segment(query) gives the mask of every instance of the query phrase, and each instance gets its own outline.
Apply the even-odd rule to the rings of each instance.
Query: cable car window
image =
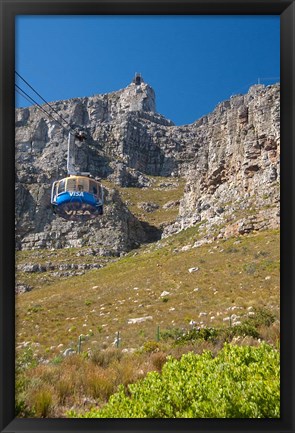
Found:
[[[67,191],[76,191],[76,178],[70,178],[68,179],[67,180]]]
[[[52,192],[52,198],[55,199],[57,194],[57,184],[59,183],[55,182],[53,183]]]
[[[90,181],[89,184],[89,192],[95,195],[97,195],[98,194],[97,183],[93,181]]]
[[[77,183],[78,189],[78,191],[88,191],[89,185],[89,180],[86,178],[82,179],[84,178],[79,178],[78,181],[78,185]]]
[[[59,184],[58,189],[58,193],[61,193],[65,191],[65,181],[64,179],[60,181]]]

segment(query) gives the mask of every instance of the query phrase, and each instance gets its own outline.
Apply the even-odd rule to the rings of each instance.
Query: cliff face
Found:
[[[88,140],[76,149],[76,162],[81,171],[86,171],[121,186],[151,187],[151,179],[146,175],[161,176],[186,177],[187,182],[177,222],[164,230],[164,236],[206,219],[210,227],[219,224],[221,236],[279,224],[279,102],[279,86],[253,86],[245,96],[239,95],[218,105],[214,112],[190,125],[177,127],[172,122],[156,112],[155,93],[147,83],[133,83],[118,92],[50,103],[69,125],[82,127],[88,134]],[[54,215],[50,207],[50,189],[53,181],[66,176],[67,133],[59,123],[49,118],[35,107],[16,109],[16,248],[57,248],[74,246],[93,245],[100,248],[101,254],[119,254],[149,240],[152,231],[156,239],[159,233],[146,227],[132,215],[115,190],[106,188],[106,203],[104,216],[86,223],[68,222]],[[251,207],[253,211],[252,219],[243,222],[243,211]],[[231,219],[240,212],[241,222],[233,227]]]
[[[280,173],[280,96],[278,85],[266,87],[260,85],[252,87],[246,95],[238,95],[218,105],[213,113],[195,122],[190,128],[199,144],[195,159],[188,170],[187,183],[183,199],[180,206],[180,215],[173,229],[177,230],[191,225],[197,222],[206,220],[206,230],[216,227],[222,227],[219,231],[219,236],[229,236],[267,228],[279,227]],[[166,233],[174,232],[171,226]]]

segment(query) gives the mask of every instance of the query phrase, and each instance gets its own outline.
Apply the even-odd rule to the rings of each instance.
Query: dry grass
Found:
[[[263,232],[242,237],[237,244],[237,239],[230,239],[182,252],[178,248],[197,239],[199,231],[187,231],[187,238],[182,234],[173,241],[162,241],[163,247],[156,246],[146,247],[126,257],[99,270],[88,271],[85,275],[60,281],[17,297],[17,347],[27,342],[36,344],[35,350],[44,356],[51,358],[69,347],[76,349],[79,335],[87,336],[82,343],[82,349],[110,347],[120,330],[120,347],[137,348],[149,340],[155,340],[158,325],[161,330],[171,327],[181,326],[193,320],[205,325],[220,326],[231,313],[242,316],[248,313],[247,307],[263,306],[272,309],[278,314],[279,308],[279,231]],[[151,319],[137,324],[128,324],[128,319],[151,316]],[[197,267],[198,271],[189,273],[188,268]],[[169,292],[164,301],[161,295],[164,291]],[[229,310],[233,307],[239,307],[236,311]]]
[[[103,367],[94,363],[92,359],[88,359],[82,356],[75,355],[65,358],[57,365],[50,364],[44,365],[40,364],[35,367],[24,368],[18,376],[18,380],[26,379],[24,402],[33,417],[57,417],[64,416],[69,409],[74,407],[78,410],[85,410],[86,406],[101,405],[106,403],[111,395],[117,390],[120,384],[126,386],[145,376],[148,372],[156,369],[160,371],[166,359],[165,355],[160,352],[150,359],[148,354],[144,353],[132,356],[127,354],[123,354],[117,349],[118,356],[114,356],[110,360],[108,352],[107,356],[109,363]]]
[[[178,205],[166,208],[165,205],[169,202],[178,202],[183,196],[184,188],[186,181],[184,178],[177,178],[146,176],[150,179],[152,183],[150,187],[146,188],[126,187],[120,187],[108,181],[104,182],[105,186],[117,189],[122,199],[126,204],[130,211],[140,220],[148,223],[159,228],[164,223],[173,222],[178,215],[179,208]],[[145,211],[141,206],[141,203],[146,203],[149,202],[158,206],[158,208],[152,212]]]
[[[214,341],[194,340],[185,343],[169,342],[161,340],[157,342],[153,341],[147,342],[142,349],[132,354],[124,353],[119,349],[107,349],[98,353],[93,353],[89,358],[85,352],[79,355],[73,355],[60,359],[58,363],[54,362],[29,366],[24,364],[17,376],[17,382],[19,390],[17,394],[17,400],[23,404],[30,416],[39,417],[65,417],[68,411],[74,409],[77,413],[82,412],[92,407],[102,407],[118,389],[119,385],[127,386],[146,376],[149,371],[160,371],[170,355],[179,360],[183,354],[190,352],[200,354],[204,351],[211,351],[215,356],[223,345],[225,339],[222,337]],[[268,326],[263,324],[258,328],[260,336],[265,336],[268,342],[279,348],[279,323],[276,321]],[[259,340],[250,336],[239,336],[233,338],[232,342],[239,345],[259,345]],[[21,416],[25,416],[22,412]]]

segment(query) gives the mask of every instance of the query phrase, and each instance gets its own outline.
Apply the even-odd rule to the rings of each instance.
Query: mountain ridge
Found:
[[[276,228],[279,224],[279,153],[280,145],[279,114],[280,93],[279,83],[271,86],[254,85],[246,95],[237,95],[217,105],[214,111],[189,125],[177,126],[156,111],[156,99],[154,90],[141,80],[140,84],[132,83],[124,89],[107,94],[55,102],[50,105],[71,125],[78,125],[87,131],[89,137],[87,144],[77,149],[77,161],[82,171],[88,171],[101,178],[106,187],[105,216],[85,224],[69,222],[55,216],[50,207],[50,189],[53,181],[66,176],[67,135],[58,122],[48,119],[35,107],[16,109],[16,243],[17,249],[99,246],[102,255],[121,255],[141,244],[174,234],[201,221],[207,221],[205,237],[214,232],[214,236],[228,236],[268,228]],[[154,187],[156,178],[161,176],[177,184],[185,179],[186,185],[180,201],[178,217],[157,227],[152,227],[143,219],[134,216],[118,190],[131,187],[143,189]],[[253,213],[245,219],[237,217],[250,208]]]

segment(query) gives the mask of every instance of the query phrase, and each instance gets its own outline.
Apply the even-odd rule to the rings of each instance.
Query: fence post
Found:
[[[117,334],[116,343],[116,347],[119,348],[120,342],[120,333],[118,330]]]
[[[80,355],[81,351],[81,347],[82,337],[80,334],[78,341],[78,352]]]
[[[160,340],[160,327],[158,324],[157,328],[156,339],[158,343]]]

